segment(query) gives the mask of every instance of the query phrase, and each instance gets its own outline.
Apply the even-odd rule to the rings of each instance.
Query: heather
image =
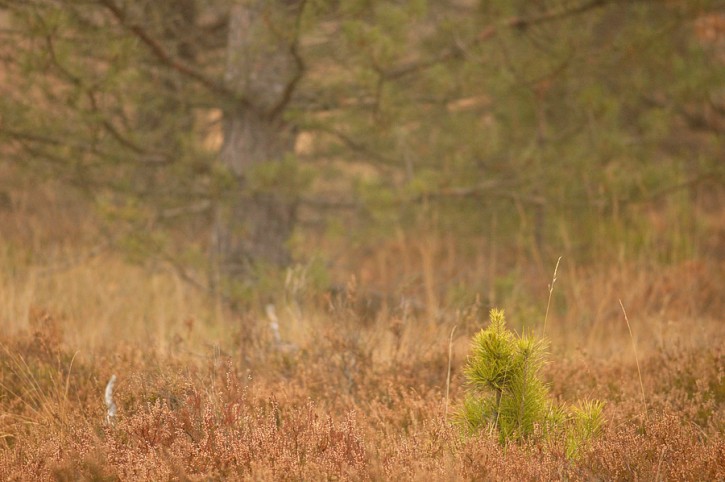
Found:
[[[581,399],[598,399],[605,403],[602,431],[572,457],[567,454],[567,437],[535,437],[502,445],[496,432],[463,432],[453,413],[464,400],[467,387],[465,369],[472,334],[487,324],[487,313],[477,304],[455,313],[450,321],[458,327],[452,339],[441,326],[410,316],[401,320],[394,312],[368,325],[359,322],[349,300],[305,319],[279,318],[286,345],[278,345],[266,321],[257,321],[253,337],[240,328],[254,323],[228,315],[227,335],[212,342],[196,333],[204,328],[179,320],[170,344],[162,349],[152,340],[104,340],[93,348],[78,349],[68,335],[79,323],[65,314],[33,307],[27,327],[3,336],[0,360],[3,454],[0,469],[6,480],[267,480],[372,479],[567,480],[616,479],[717,480],[725,476],[723,413],[725,391],[723,333],[715,318],[693,331],[687,323],[670,322],[666,332],[656,322],[632,322],[637,336],[646,408],[642,406],[636,367],[624,321],[615,315],[611,321],[611,342],[617,339],[622,346],[615,352],[584,331],[567,335],[568,347],[556,347],[557,337],[552,335],[552,354],[540,373],[556,403],[573,403]],[[112,394],[118,413],[109,423],[103,392],[112,374],[118,377]],[[305,333],[292,331],[295,323],[309,324]],[[445,389],[451,353],[449,392]]]
[[[725,14],[720,0],[618,1],[614,0],[26,0],[0,2],[0,480],[725,480],[725,143]]]

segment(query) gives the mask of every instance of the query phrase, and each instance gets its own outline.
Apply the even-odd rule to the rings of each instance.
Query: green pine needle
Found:
[[[550,440],[561,435],[565,436],[567,457],[577,458],[586,443],[599,434],[604,423],[602,414],[603,404],[597,401],[587,401],[567,409],[556,405],[550,399],[548,389],[538,374],[546,361],[547,345],[546,340],[527,335],[516,335],[506,327],[504,312],[493,308],[490,313],[490,325],[474,336],[471,351],[465,371],[469,384],[469,391],[457,415],[459,421],[471,434],[486,429],[497,433],[502,444],[532,438],[536,433]]]

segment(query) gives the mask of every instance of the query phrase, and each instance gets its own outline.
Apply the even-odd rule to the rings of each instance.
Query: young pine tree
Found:
[[[534,435],[538,426],[541,435],[549,439],[562,434],[566,441],[566,452],[569,457],[577,457],[584,443],[599,433],[604,421],[602,414],[603,404],[597,401],[581,403],[569,408],[557,406],[550,400],[547,387],[539,376],[539,371],[546,360],[546,340],[524,335],[519,336],[507,329],[503,310],[493,309],[490,313],[490,325],[475,336],[472,343],[472,349],[465,372],[470,388],[458,416],[462,424],[471,432],[476,432],[484,428],[497,432],[501,443],[526,439]]]

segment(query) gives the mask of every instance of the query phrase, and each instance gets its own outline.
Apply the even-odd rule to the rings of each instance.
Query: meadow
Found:
[[[0,267],[0,480],[725,480],[725,296],[725,265],[721,256],[724,213],[711,210],[707,232],[692,255],[658,263],[654,256],[610,255],[595,262],[581,262],[565,253],[553,281],[554,262],[524,263],[521,252],[487,249],[473,260],[451,248],[445,236],[401,237],[364,255],[353,250],[335,276],[342,284],[338,290],[320,290],[310,281],[312,266],[302,264],[289,271],[284,291],[243,309],[232,309],[192,285],[163,263],[135,261],[99,243],[93,217],[54,190],[17,188],[1,214]],[[564,403],[595,399],[605,402],[603,431],[574,459],[566,457],[564,439],[534,440],[502,446],[491,431],[467,435],[454,418],[467,387],[463,372],[473,335],[487,325],[489,307],[503,308],[516,331],[541,330],[551,294],[546,330],[551,354],[542,374],[555,400]],[[490,280],[464,294],[437,290],[430,282],[453,286],[452,274],[458,271],[471,279]],[[403,297],[379,295],[395,292],[395,269],[422,274]],[[118,413],[107,420],[106,385],[116,375],[112,395]]]

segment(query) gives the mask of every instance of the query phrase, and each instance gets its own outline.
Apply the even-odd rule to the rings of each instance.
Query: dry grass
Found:
[[[600,351],[584,332],[578,332],[579,350],[559,348],[544,373],[555,397],[568,401],[589,397],[605,400],[608,423],[602,437],[576,461],[566,460],[564,441],[502,448],[492,436],[464,437],[445,415],[447,394],[452,405],[460,401],[464,387],[461,371],[470,334],[483,322],[477,307],[457,314],[461,333],[451,345],[449,328],[409,316],[401,328],[394,323],[395,313],[363,327],[345,302],[329,311],[304,312],[301,320],[280,309],[281,336],[300,348],[289,352],[278,350],[265,324],[239,319],[222,326],[192,327],[207,344],[194,341],[169,321],[155,343],[144,342],[144,330],[130,327],[123,341],[116,341],[114,330],[98,335],[87,317],[101,312],[107,287],[97,280],[84,286],[101,292],[87,293],[85,309],[71,312],[72,296],[62,313],[47,309],[30,308],[27,323],[18,323],[15,333],[3,335],[0,357],[0,433],[3,437],[0,476],[3,480],[313,480],[333,478],[387,480],[497,480],[598,479],[717,480],[725,477],[725,337],[719,321],[701,321],[696,330],[680,330],[656,334],[647,331],[658,324],[632,325],[637,337],[661,341],[639,344],[642,380],[649,404],[649,419],[642,418],[636,363],[630,351],[626,325],[619,319],[618,352]],[[159,291],[157,279],[138,276],[128,290],[112,303],[132,305],[134,296],[140,303],[129,310],[180,320],[196,308],[188,299],[170,311],[175,290]],[[113,372],[119,376],[113,396],[119,408],[114,425],[105,424],[104,387]],[[118,327],[113,316],[126,321],[120,310],[106,315],[109,325]],[[67,275],[69,280],[95,271],[89,266]],[[705,344],[696,333],[701,331],[712,334]],[[136,271],[127,267],[119,271],[128,277]],[[138,297],[146,289],[157,297]]]
[[[444,416],[448,349],[445,337],[431,349],[382,362],[372,359],[373,346],[364,341],[355,342],[344,327],[319,333],[319,338],[292,355],[243,345],[237,353],[209,350],[206,358],[164,354],[140,344],[124,345],[78,358],[52,329],[22,332],[2,340],[3,353],[0,357],[0,433],[4,434],[0,473],[4,480],[175,480],[242,479],[253,480],[306,479],[490,479],[494,480],[605,479],[719,480],[725,477],[725,403],[725,339],[714,340],[708,349],[692,350],[674,343],[662,351],[650,350],[642,359],[643,382],[649,398],[650,418],[641,418],[636,368],[629,360],[595,358],[580,352],[553,361],[545,371],[555,396],[566,401],[595,396],[606,401],[608,424],[602,436],[576,461],[566,460],[563,440],[540,445],[500,447],[493,436],[464,437]],[[116,423],[105,424],[104,387],[112,372],[119,374],[114,397],[119,409]],[[461,359],[453,359],[450,400],[456,404],[462,396]],[[63,321],[47,319],[49,326]]]
[[[446,415],[460,402],[465,389],[462,371],[471,336],[482,327],[490,301],[488,286],[479,286],[486,301],[455,303],[425,275],[418,288],[395,294],[421,294],[422,309],[391,304],[371,318],[356,309],[365,293],[359,285],[383,275],[361,265],[358,283],[349,283],[345,294],[335,299],[311,292],[277,301],[281,344],[276,343],[264,310],[235,315],[210,302],[172,273],[130,265],[111,251],[88,257],[78,256],[94,233],[82,233],[64,245],[53,244],[43,231],[44,219],[27,217],[34,230],[11,229],[0,244],[0,409],[0,480],[725,480],[725,341],[722,261],[695,257],[664,266],[629,259],[592,266],[566,257],[559,267],[546,327],[554,351],[544,374],[554,397],[567,402],[590,398],[606,401],[604,434],[573,461],[565,458],[565,440],[501,447],[493,435],[464,436]],[[542,321],[547,298],[546,272],[518,272],[516,290],[492,292],[515,324],[528,315]],[[444,238],[434,242],[399,241],[392,251],[372,255],[370,259],[400,257],[413,273],[417,263],[444,275],[462,263]],[[113,395],[118,411],[113,424],[106,423],[105,386],[113,373],[118,376]],[[484,277],[499,270],[484,260],[470,269]],[[617,301],[620,297],[631,318],[632,341]],[[20,225],[17,212],[2,215],[3,226]],[[75,260],[59,269],[46,269],[58,259]],[[647,394],[648,416],[643,418],[640,391]],[[636,340],[638,361],[629,347]],[[397,279],[389,272],[382,281]]]

